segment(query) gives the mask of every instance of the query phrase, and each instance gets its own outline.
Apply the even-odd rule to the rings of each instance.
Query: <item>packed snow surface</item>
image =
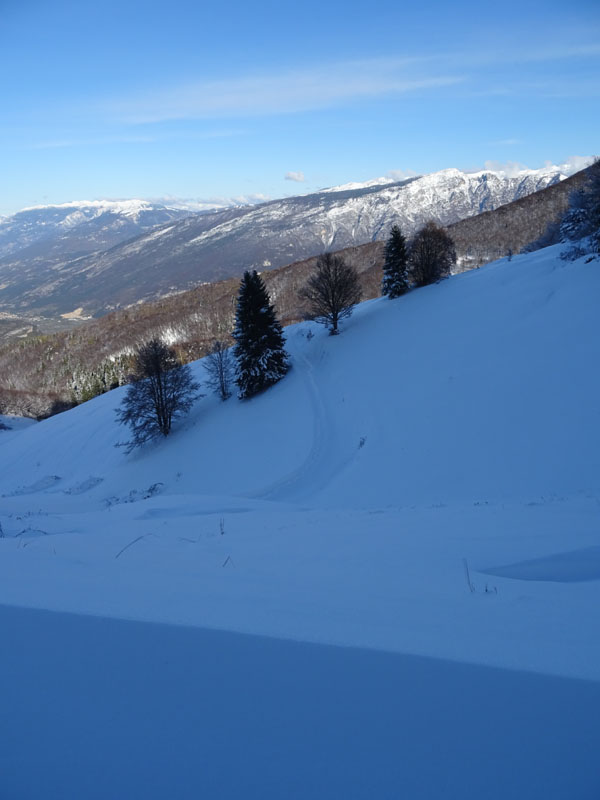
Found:
[[[168,438],[128,455],[114,445],[128,435],[114,420],[122,388],[48,420],[17,431],[0,431],[1,484],[0,617],[3,633],[1,722],[9,734],[0,752],[0,797],[78,797],[343,798],[597,798],[600,794],[597,721],[600,710],[600,358],[598,262],[563,262],[556,247],[492,264],[396,299],[362,303],[337,338],[310,322],[286,329],[293,368],[282,382],[249,402],[205,396]],[[197,361],[193,373],[202,382],[205,366]]]

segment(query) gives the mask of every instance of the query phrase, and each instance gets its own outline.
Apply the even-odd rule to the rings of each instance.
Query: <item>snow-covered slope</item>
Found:
[[[76,789],[66,766],[40,771],[67,780],[60,797],[111,795],[118,776],[158,799],[165,786],[189,776],[179,796],[240,797],[248,779],[264,797],[462,797],[464,792],[494,798],[595,798],[599,784],[592,730],[600,708],[600,528],[599,324],[597,310],[600,276],[596,263],[560,261],[556,246],[457,276],[394,301],[382,299],[362,304],[337,338],[308,322],[286,329],[293,368],[285,380],[252,401],[202,399],[168,439],[127,456],[113,445],[127,435],[113,420],[123,388],[0,440],[1,477],[0,603],[64,613],[3,612],[10,657],[0,660],[12,707],[46,698],[40,731],[50,730],[56,717],[80,720],[90,739],[66,731],[78,763]],[[167,623],[165,627],[92,623],[63,616],[68,610],[103,617]],[[21,752],[30,729],[19,724],[0,757]],[[114,760],[114,772],[89,780],[104,746]],[[59,646],[56,655],[44,656],[41,683],[32,672],[47,639]],[[207,632],[210,628],[297,641],[277,643]],[[50,763],[61,763],[58,744],[46,752],[43,736],[31,746]],[[12,787],[36,779],[10,762]],[[352,646],[345,654],[305,642]],[[172,624],[193,626],[197,632],[174,631]],[[292,791],[285,792],[286,779],[298,772]],[[133,754],[118,742],[134,741]]]
[[[213,396],[199,401],[187,421],[167,440],[128,456],[113,446],[127,434],[115,424],[114,411],[126,390],[120,389],[25,430],[2,445],[4,524],[15,536],[22,527],[7,515],[40,510],[52,517],[36,519],[32,526],[58,535],[35,541],[23,555],[15,538],[4,541],[7,565],[17,558],[27,570],[28,556],[67,541],[81,553],[111,551],[139,532],[164,532],[166,537],[138,547],[133,563],[158,547],[178,561],[187,550],[172,532],[195,529],[199,516],[222,515],[238,531],[245,514],[297,520],[291,526],[305,533],[277,539],[278,522],[268,524],[275,553],[284,541],[293,549],[311,546],[313,526],[327,525],[317,536],[322,543],[355,541],[355,518],[379,531],[387,570],[407,545],[398,530],[419,530],[435,539],[446,525],[450,536],[437,553],[455,547],[452,537],[460,531],[461,545],[455,554],[457,574],[450,577],[460,597],[460,558],[469,556],[475,568],[490,568],[596,544],[596,532],[569,524],[556,542],[557,517],[595,498],[600,487],[600,436],[596,402],[599,380],[594,368],[600,347],[596,301],[600,275],[594,264],[562,262],[552,248],[461,275],[393,301],[383,299],[362,303],[340,337],[330,337],[310,323],[289,327],[286,333],[294,367],[287,378],[265,394],[243,404],[235,399],[221,405]],[[416,645],[406,633],[388,638],[354,623],[350,614],[343,625],[321,631],[319,620],[304,621],[315,637],[446,655],[447,638]],[[296,635],[283,610],[281,624],[256,623],[261,632]],[[499,643],[495,659],[517,666],[520,658]],[[218,611],[212,621],[185,604],[188,621],[220,623]],[[553,671],[552,661],[538,651],[530,656],[539,668]],[[64,529],[98,531],[102,536],[60,535]],[[467,647],[471,658],[487,660],[473,640]],[[251,537],[239,546],[266,557]],[[577,658],[572,667],[586,674],[595,667]],[[235,617],[226,624],[245,629],[246,621]],[[570,654],[561,651],[556,664],[570,663]],[[143,609],[143,616],[153,618],[154,604]],[[508,514],[510,534],[500,533]],[[203,363],[193,368],[202,381]],[[213,519],[205,532],[217,530]]]

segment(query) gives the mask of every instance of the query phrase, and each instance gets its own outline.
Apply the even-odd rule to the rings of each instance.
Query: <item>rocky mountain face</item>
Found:
[[[383,186],[378,182],[354,188],[339,187],[309,195],[287,198],[257,205],[191,215],[178,209],[138,208],[133,200],[131,214],[109,212],[87,216],[83,208],[54,207],[47,220],[42,219],[43,209],[32,209],[2,222],[0,230],[0,313],[24,316],[57,317],[61,315],[98,316],[115,309],[151,300],[204,283],[241,275],[245,269],[271,269],[330,250],[335,250],[384,239],[395,222],[409,235],[430,218],[446,225],[496,208],[561,181],[565,177],[557,167],[535,171],[527,170],[512,177],[500,172],[465,173],[452,169]],[[136,224],[153,228],[143,235],[130,235]],[[103,224],[102,218],[108,214],[114,224]],[[170,214],[167,220],[157,217]]]
[[[150,230],[157,226],[189,215],[190,211],[184,208],[171,207],[140,200],[121,201],[87,201],[27,208],[11,216],[0,219],[0,257],[3,261],[18,253],[22,262],[27,259],[52,262],[69,257],[75,257],[91,252],[104,250]]]

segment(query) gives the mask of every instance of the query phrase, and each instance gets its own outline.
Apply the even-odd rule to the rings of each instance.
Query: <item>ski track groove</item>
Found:
[[[324,403],[323,395],[315,379],[313,365],[307,357],[299,352],[296,356],[305,368],[305,382],[313,415],[313,442],[307,457],[297,468],[269,486],[249,496],[255,499],[278,500],[300,500],[326,485],[334,477],[336,470],[333,464],[325,476],[319,466],[325,462],[327,452],[332,452],[335,425],[331,411]],[[321,349],[320,357],[325,353]]]

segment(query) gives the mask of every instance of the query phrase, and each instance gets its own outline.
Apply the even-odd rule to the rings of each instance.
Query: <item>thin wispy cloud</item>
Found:
[[[577,81],[562,78],[562,79],[531,81],[524,84],[522,90],[526,93],[549,99],[556,98],[584,98],[596,97],[600,96],[600,82],[595,74],[594,76],[579,76]]]
[[[511,146],[520,144],[521,140],[514,138],[505,138],[507,139],[502,139],[488,142],[488,145],[493,146]]]
[[[591,42],[574,45],[568,45],[560,43],[531,49],[531,50],[524,49],[523,52],[518,52],[512,60],[521,63],[534,62],[555,61],[567,59],[596,57],[600,56],[600,43],[596,42]]]
[[[493,43],[484,50],[477,49],[467,52],[462,51],[456,52],[448,51],[432,57],[449,66],[465,68],[484,65],[527,64],[554,62],[577,59],[594,59],[600,57],[600,44],[592,41],[575,45],[566,44],[562,42],[547,43],[537,46],[529,40],[527,46],[495,49]]]
[[[217,130],[186,132],[179,132],[151,135],[114,135],[101,137],[62,139],[56,139],[20,144],[18,149],[37,150],[45,150],[82,147],[92,147],[117,144],[149,144],[177,139],[202,140],[232,137],[242,135],[247,131],[226,129],[228,130]]]
[[[305,177],[303,171],[290,171],[285,174],[284,179],[288,181],[299,182],[305,182]]]
[[[21,145],[21,149],[39,150],[97,146],[109,144],[125,144],[129,143],[134,144],[155,142],[155,138],[151,136],[112,136],[110,137],[105,137],[85,139],[59,139],[36,142]]]
[[[600,56],[600,44],[585,41],[577,45],[555,42],[509,51],[492,48],[467,52],[440,52],[418,57],[390,58],[385,57],[323,64],[315,67],[284,71],[278,74],[252,74],[208,81],[202,80],[116,98],[102,104],[102,110],[122,122],[135,124],[156,123],[174,120],[261,116],[314,111],[337,106],[357,100],[406,93],[423,93],[463,84],[469,93],[489,95],[522,92],[524,87],[515,81],[481,87],[478,77],[480,68],[484,65],[541,63],[574,59],[594,59]],[[581,92],[581,87],[570,87],[573,92]]]
[[[194,83],[110,102],[108,110],[124,121],[131,123],[154,123],[168,120],[270,115],[292,113],[322,109],[363,98],[430,90],[453,85],[463,81],[462,75],[450,75],[444,72],[429,74],[425,68],[429,59],[374,59],[323,65],[315,68],[292,71],[277,75],[257,75]]]

